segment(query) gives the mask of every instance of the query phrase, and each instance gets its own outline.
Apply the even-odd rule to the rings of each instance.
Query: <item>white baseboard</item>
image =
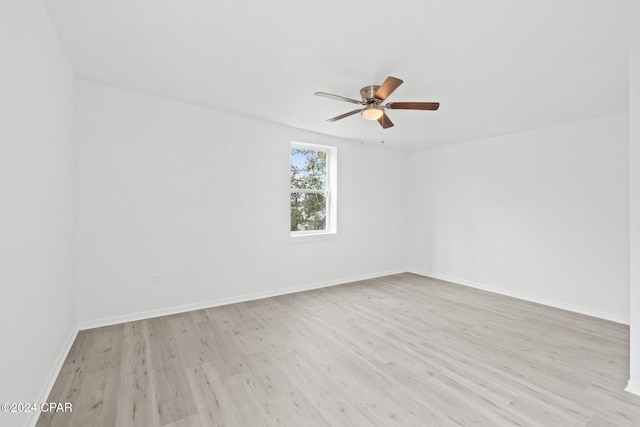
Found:
[[[640,383],[629,380],[629,381],[625,389],[627,392],[640,396]]]
[[[168,307],[152,310],[98,319],[78,322],[78,329],[83,330],[140,320],[186,312],[201,309],[255,300],[315,289],[344,284],[406,272],[406,269],[395,269],[369,274],[362,275],[291,287],[267,291],[246,294],[237,296],[222,298],[190,304]]]
[[[320,288],[350,283],[357,281],[369,279],[407,272],[442,280],[515,298],[611,321],[618,323],[629,325],[630,319],[626,317],[585,307],[573,305],[529,294],[517,292],[510,290],[481,283],[434,273],[414,268],[407,269],[397,269],[327,281],[267,291],[252,293],[230,297],[222,298],[178,306],[166,307],[158,309],[78,322],[78,329],[83,330],[157,317],[230,304],[255,300]]]
[[[58,376],[65,360],[74,342],[78,332],[78,326],[74,326],[50,371],[46,381],[34,402],[41,403],[47,402],[49,395]],[[34,411],[29,413],[29,415],[24,424],[25,427],[34,427],[36,424],[41,411]]]
[[[629,380],[629,381],[626,386],[624,390],[630,393],[640,396],[640,383],[634,382],[636,381]]]
[[[623,324],[629,325],[630,319],[624,316],[592,309],[587,307],[578,306],[525,293],[518,292],[477,282],[466,280],[413,268],[409,268],[408,272],[424,276],[442,280],[465,286],[483,290],[523,300],[557,308]]]

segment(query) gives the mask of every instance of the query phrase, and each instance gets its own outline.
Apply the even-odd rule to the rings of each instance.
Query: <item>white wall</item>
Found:
[[[77,251],[78,315],[83,327],[134,317],[139,313],[226,299],[269,294],[288,288],[332,282],[391,271],[403,271],[406,264],[406,154],[293,129],[194,106],[80,81],[77,86],[78,118],[78,208]],[[338,239],[292,244],[289,234],[289,149],[291,140],[338,146]],[[153,287],[151,277],[157,273],[161,284]]]
[[[629,218],[628,115],[619,114],[419,152],[409,156],[409,264],[410,270],[604,317],[624,322],[628,321],[629,312],[628,303],[629,294],[628,249]]]
[[[629,50],[630,101],[629,117],[630,125],[630,239],[630,306],[631,328],[630,351],[630,378],[627,390],[640,395],[640,45],[636,45]]]
[[[45,399],[50,381],[74,331],[76,321],[73,278],[73,236],[74,206],[73,129],[74,75],[41,2],[36,0],[15,0],[0,2],[0,180],[0,321],[2,333],[0,349],[0,402],[36,402]],[[0,425],[19,425],[29,422],[29,414],[0,414]]]

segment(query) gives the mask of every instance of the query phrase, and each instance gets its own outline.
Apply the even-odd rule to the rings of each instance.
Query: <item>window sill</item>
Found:
[[[313,233],[307,234],[291,235],[291,243],[298,243],[311,241],[324,240],[328,240],[337,239],[337,232],[326,232],[324,233],[316,233],[318,234]]]

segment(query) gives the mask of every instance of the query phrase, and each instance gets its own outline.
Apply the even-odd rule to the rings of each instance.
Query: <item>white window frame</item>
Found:
[[[315,193],[326,193],[327,208],[326,209],[326,230],[298,231],[291,231],[290,233],[292,242],[300,242],[312,240],[319,240],[337,238],[337,147],[292,141],[290,147],[289,152],[294,148],[326,152],[327,162],[327,175],[326,179],[327,187],[326,191],[320,190],[312,190],[296,189],[296,192]],[[289,185],[290,194],[294,190]],[[291,167],[291,159],[288,166]]]

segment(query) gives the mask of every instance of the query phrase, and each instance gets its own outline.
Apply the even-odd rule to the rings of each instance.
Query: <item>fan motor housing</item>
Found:
[[[380,103],[378,102],[382,101],[375,98],[375,94],[380,87],[379,85],[370,85],[362,88],[360,91],[361,96],[364,102],[367,102],[367,104],[376,103]]]

